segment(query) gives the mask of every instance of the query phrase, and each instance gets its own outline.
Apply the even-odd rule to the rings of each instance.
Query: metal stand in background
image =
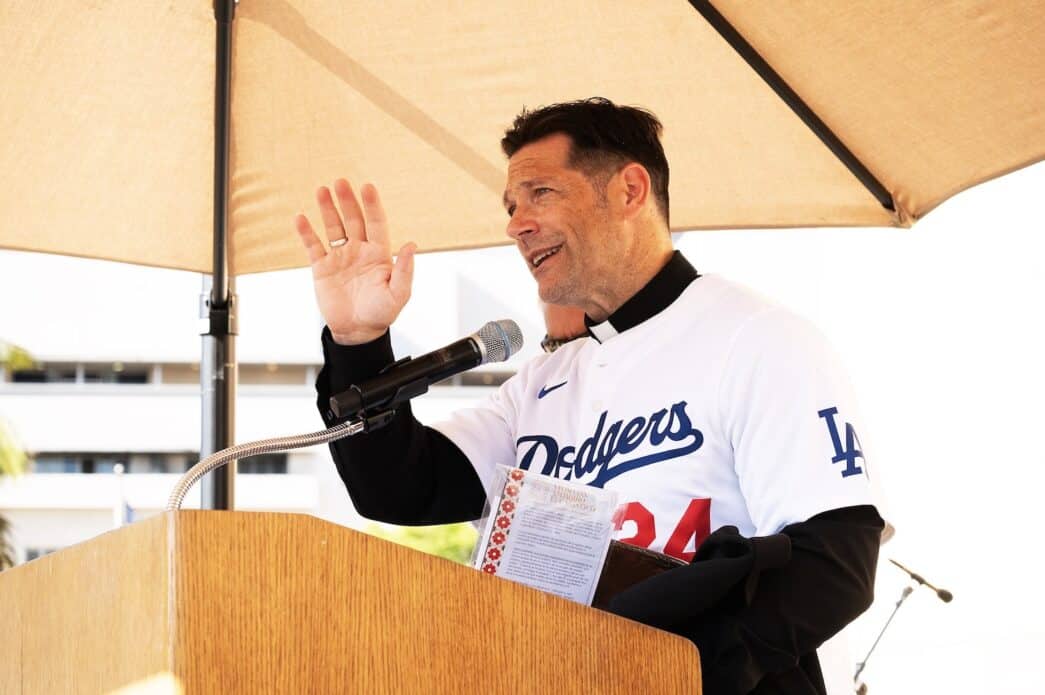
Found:
[[[894,609],[864,659],[858,663],[853,677],[855,690],[858,695],[866,695],[868,689],[866,684],[859,681],[859,677],[864,669],[869,658],[901,606],[916,588],[909,585],[904,588],[901,596]],[[890,562],[903,571],[920,586],[925,586],[932,590],[942,602],[947,603],[953,601],[953,594],[948,590],[938,588],[926,580],[920,575],[912,571],[895,560],[890,558]]]
[[[202,424],[201,459],[229,447],[234,443],[235,394],[237,379],[235,344],[236,326],[234,284],[230,271],[228,227],[228,211],[232,26],[236,0],[214,0],[216,27],[215,135],[214,168],[214,220],[213,274],[204,280],[204,292],[201,298],[201,316],[206,322],[203,341],[200,371],[202,398]],[[233,509],[234,503],[235,460],[230,465],[206,477],[202,483],[202,507],[206,509]]]
[[[857,695],[865,695],[868,691],[866,684],[859,682],[859,677],[866,665],[867,661],[884,634],[889,625],[903,603],[914,591],[914,587],[910,586],[906,586],[903,590],[900,598],[895,605],[894,609],[867,654],[862,661],[857,664],[857,668],[853,678]]]

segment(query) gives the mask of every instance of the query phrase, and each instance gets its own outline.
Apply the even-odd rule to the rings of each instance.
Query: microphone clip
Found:
[[[387,426],[393,419],[396,411],[393,407],[392,409],[382,410],[372,414],[362,413],[358,413],[358,420],[363,426],[362,432],[368,433]]]
[[[413,380],[398,386],[390,393],[386,393],[374,402],[368,403],[367,393],[356,383],[343,392],[329,398],[330,416],[338,420],[343,421],[353,418],[359,418],[364,421],[368,418],[374,418],[377,422],[386,410],[394,413],[396,405],[410,400],[427,392],[429,387],[428,379],[423,375]],[[381,369],[378,375],[384,375],[413,361],[411,357],[405,357]],[[380,427],[388,422],[381,422]]]
[[[362,424],[362,433],[369,433],[387,426],[391,422],[395,415],[396,411],[394,407],[392,408],[382,408],[372,412],[361,410],[354,414],[358,422]],[[401,366],[411,361],[413,357],[407,356],[382,369],[378,374],[383,374],[394,368]],[[362,394],[357,385],[353,385],[350,389],[358,393],[362,403]],[[427,391],[427,387],[421,393]]]

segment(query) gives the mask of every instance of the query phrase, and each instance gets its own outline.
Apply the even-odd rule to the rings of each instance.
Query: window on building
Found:
[[[80,461],[75,455],[57,454],[39,454],[34,458],[33,465],[33,471],[36,473],[78,473],[82,472],[82,467]]]
[[[241,363],[238,367],[238,379],[240,384],[247,385],[278,385],[311,386],[308,379],[309,369],[307,365],[274,364],[257,364]]]
[[[150,454],[135,454],[129,457],[127,468],[125,469],[127,473],[136,474],[150,474],[148,473],[160,474],[172,472],[169,468],[168,455],[156,453]]]
[[[128,457],[126,454],[100,453],[91,452],[89,453],[42,453],[35,456],[33,468],[34,473],[83,473],[87,474],[100,473],[113,473],[115,464],[120,463],[126,465]]]
[[[198,385],[200,381],[199,363],[163,363],[159,365],[162,375],[162,382],[165,384],[193,384]]]
[[[174,453],[165,452],[161,453],[134,453],[129,456],[126,472],[133,474],[181,474],[198,461],[198,455],[193,452],[186,452]]]
[[[78,473],[83,474],[112,474],[116,464],[122,464],[127,474],[182,474],[199,461],[198,452],[42,452],[34,457],[32,471],[38,474]],[[284,453],[255,455],[238,461],[238,472],[244,474],[287,474],[288,456]]]
[[[126,471],[127,458],[126,454],[104,454],[97,454],[87,455],[82,458],[83,473],[113,474],[115,464],[123,464]]]
[[[98,383],[143,384],[150,382],[151,364],[126,364],[118,362],[72,364],[68,363],[40,363],[29,369],[17,369],[11,371],[10,380],[15,383]]]
[[[287,474],[287,461],[288,457],[286,453],[277,453],[275,454],[263,454],[246,458],[238,461],[237,470],[239,474]]]
[[[28,562],[57,551],[60,548],[44,548],[32,547],[26,549],[26,554],[25,561]]]
[[[100,474],[112,474],[116,464],[122,464],[126,473],[135,474],[181,474],[198,461],[198,455],[194,452],[42,452],[35,455],[32,471],[39,474],[64,473]]]
[[[148,365],[136,364],[125,364],[116,361],[115,363],[85,364],[83,376],[84,383],[108,383],[131,384],[144,384],[149,382],[150,369]]]
[[[41,364],[31,369],[11,370],[11,381],[17,383],[74,383],[76,379],[76,366],[68,364]]]

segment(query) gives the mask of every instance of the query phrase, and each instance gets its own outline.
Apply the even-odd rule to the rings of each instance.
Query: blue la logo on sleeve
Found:
[[[838,413],[837,406],[818,411],[818,416],[826,421],[835,453],[831,461],[833,465],[844,461],[846,465],[841,474],[843,478],[863,473],[864,469],[857,465],[856,459],[864,459],[859,440],[854,427],[849,423],[845,422],[845,447],[843,447],[839,430],[835,417]]]

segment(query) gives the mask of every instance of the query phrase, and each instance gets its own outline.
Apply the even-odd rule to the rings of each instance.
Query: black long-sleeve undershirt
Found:
[[[855,506],[828,511],[787,527],[767,539],[741,537],[732,526],[719,529],[703,542],[691,564],[654,577],[616,596],[609,609],[618,614],[687,637],[698,645],[701,656],[705,692],[720,695],[811,695],[825,692],[815,650],[870,606],[881,531],[884,523],[873,506]],[[790,554],[768,561],[761,557],[767,540],[786,537]]]
[[[481,515],[485,499],[484,489],[470,462],[457,446],[438,431],[421,425],[413,416],[409,404],[403,404],[388,425],[369,433],[340,440],[330,444],[334,462],[356,509],[362,516],[378,521],[401,525],[432,525],[474,520]],[[389,334],[364,345],[345,347],[335,343],[328,329],[324,329],[322,340],[325,364],[317,379],[317,404],[328,427],[337,421],[329,407],[329,397],[375,375],[394,360]]]
[[[664,604],[686,604],[677,598],[702,590],[699,568],[682,567],[632,588],[627,606],[617,612],[691,638],[700,648],[705,691],[716,695],[738,693],[805,695],[825,692],[815,649],[870,606],[881,529],[884,523],[873,506],[862,506],[831,510],[780,531],[790,539],[791,556],[782,568],[761,569],[755,564],[737,583],[748,588],[757,572],[757,590],[740,602],[732,590],[712,608],[693,614],[675,614],[668,620],[662,617]],[[400,408],[390,424],[373,432],[331,443],[332,458],[358,512],[369,519],[403,525],[430,525],[472,520],[480,516],[486,496],[480,481],[464,453],[442,434],[417,422],[408,405]],[[337,345],[326,328],[323,334],[325,364],[317,379],[318,406],[328,426],[337,422],[328,405],[330,396],[372,377],[394,360],[388,333],[371,343],[350,347]]]

